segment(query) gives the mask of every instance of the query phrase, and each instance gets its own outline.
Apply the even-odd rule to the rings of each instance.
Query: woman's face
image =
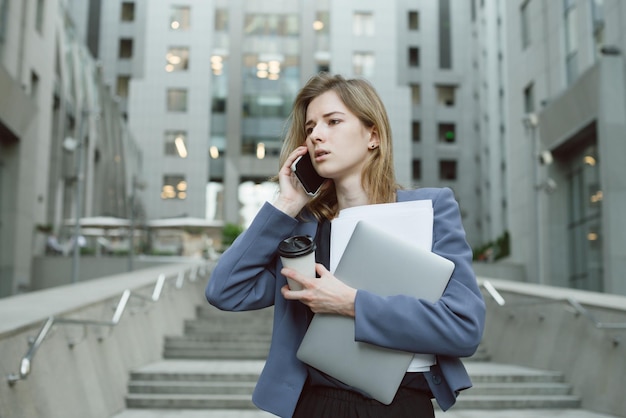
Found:
[[[378,146],[378,137],[375,129],[366,127],[345,105],[334,91],[329,90],[311,101],[307,109],[305,127],[307,135],[306,143],[309,153],[313,157],[314,165],[320,175],[341,182],[350,179],[360,180],[361,172],[371,145]]]

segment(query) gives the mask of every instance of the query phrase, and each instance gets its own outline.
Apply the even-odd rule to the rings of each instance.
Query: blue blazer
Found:
[[[435,303],[404,296],[383,297],[358,289],[355,304],[355,340],[416,353],[436,354],[437,363],[425,375],[432,392],[441,408],[446,411],[454,404],[459,391],[471,387],[471,381],[459,357],[472,356],[481,341],[485,318],[485,305],[472,268],[472,251],[466,240],[458,205],[451,190],[447,188],[422,188],[414,190],[398,190],[397,201],[432,199],[434,212],[433,241],[432,251],[454,262],[456,267],[441,299]],[[296,358],[296,352],[307,328],[306,306],[300,302],[285,300],[280,291],[287,279],[279,273],[282,267],[277,251],[279,243],[289,236],[301,234],[315,236],[317,221],[304,222],[293,218],[266,202],[249,227],[220,258],[210,277],[205,291],[208,302],[222,310],[236,311],[253,310],[274,306],[273,335],[268,357],[253,394],[253,401],[259,408],[282,417],[292,417],[307,376],[306,366]]]

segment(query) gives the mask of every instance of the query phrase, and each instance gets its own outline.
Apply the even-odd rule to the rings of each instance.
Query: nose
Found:
[[[319,142],[323,142],[323,136],[320,128],[319,125],[317,125],[313,127],[309,137],[313,143]]]

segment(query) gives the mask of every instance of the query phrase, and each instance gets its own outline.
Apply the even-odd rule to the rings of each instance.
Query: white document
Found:
[[[330,271],[334,272],[336,267],[351,236],[356,224],[359,220],[368,222],[383,229],[389,233],[410,242],[420,248],[428,250],[432,250],[433,215],[432,200],[417,200],[411,201],[359,206],[342,210],[332,222],[331,231],[330,256]],[[372,251],[376,251],[376,243],[372,243]]]
[[[428,251],[432,251],[432,241],[434,217],[431,199],[359,206],[342,210],[332,222],[331,231],[330,254],[330,271],[334,272],[358,221],[363,221],[373,224],[398,237]],[[428,371],[431,365],[435,364],[435,356],[426,354],[415,354],[407,370],[411,372],[417,372]],[[376,243],[372,243],[371,250],[376,252]],[[362,256],[367,257],[367,253]]]

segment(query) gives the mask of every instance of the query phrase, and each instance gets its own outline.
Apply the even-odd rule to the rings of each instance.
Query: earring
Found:
[[[370,147],[371,149],[375,149],[376,147],[376,145],[375,144],[371,144]]]

